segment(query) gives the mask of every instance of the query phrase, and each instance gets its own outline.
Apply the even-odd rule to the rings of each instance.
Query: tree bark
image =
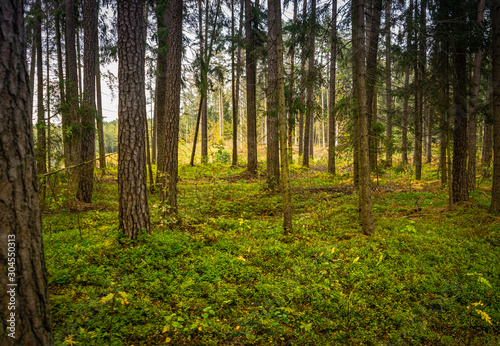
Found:
[[[441,185],[443,188],[448,181],[447,173],[448,175],[447,164],[447,148],[449,139],[448,136],[449,124],[448,120],[449,114],[449,91],[448,54],[445,49],[441,48],[440,53],[440,80],[442,88],[442,97],[439,102],[440,124],[440,150],[439,155],[440,155]]]
[[[182,45],[182,8],[183,4],[182,0],[170,0],[168,4],[167,15],[167,23],[168,33],[167,44],[168,50],[166,56],[166,77],[167,81],[166,88],[166,111],[165,134],[166,138],[165,143],[166,161],[164,165],[165,169],[166,177],[162,191],[162,199],[167,201],[169,213],[177,213],[177,191],[178,169],[178,145],[179,129],[180,107]]]
[[[167,62],[167,41],[168,37],[167,28],[167,10],[163,2],[158,2],[159,4],[156,9],[158,37],[158,51],[157,56],[156,99],[155,106],[156,110],[157,128],[157,171],[156,182],[163,185],[165,179],[166,167],[165,167],[167,154],[165,142],[168,140],[166,136],[166,90],[168,82],[166,76],[167,72],[166,68]]]
[[[285,98],[285,91],[283,55],[282,30],[281,25],[281,6],[279,0],[269,0],[269,28],[276,28],[269,31],[273,34],[276,44],[272,46],[276,49],[277,79],[277,114],[279,125],[280,157],[281,159],[281,187],[283,199],[283,204],[284,216],[283,227],[285,232],[292,232],[292,226],[291,202],[290,191],[288,165],[287,140]]]
[[[467,133],[468,135],[468,156],[467,179],[469,192],[475,190],[476,184],[476,174],[477,134],[477,107],[480,83],[480,75],[482,56],[482,51],[480,50],[474,53],[474,59],[471,96],[469,111],[469,117]],[[480,0],[478,6],[477,21],[478,25],[481,25],[484,15],[485,0]]]
[[[274,190],[278,187],[280,178],[279,153],[278,122],[278,103],[279,99],[278,90],[278,76],[277,36],[277,26],[275,9],[276,5],[275,1],[268,1],[269,5],[274,7],[269,9],[268,24],[268,52],[267,56],[268,66],[268,83],[266,95],[267,103],[266,121],[267,127],[267,133],[266,137],[267,141],[267,185],[270,190]]]
[[[452,186],[454,203],[468,201],[467,169],[467,74],[466,53],[467,46],[463,37],[454,43],[454,50],[453,55],[455,79],[453,90],[454,114],[455,115],[454,122],[453,168],[453,181]],[[463,11],[457,11],[454,16],[455,20],[459,19]],[[460,8],[464,6],[464,0],[456,5]]]
[[[100,65],[98,35],[96,41],[96,72],[95,81],[96,85],[97,115],[97,119],[99,151],[99,165],[100,169],[106,168],[106,157],[104,136],[103,125],[103,114],[102,103],[101,80]]]
[[[483,173],[487,178],[489,175],[489,170],[491,163],[492,157],[493,135],[492,131],[493,129],[493,118],[491,117],[485,116],[483,128],[484,128],[483,136],[482,151],[481,164],[481,168]],[[488,99],[490,107],[493,112],[492,89],[491,88],[488,94]]]
[[[493,27],[492,31],[493,53],[492,61],[493,71],[493,117],[494,123],[493,127],[494,145],[493,183],[492,188],[492,199],[490,209],[493,212],[500,212],[500,24],[498,20],[493,20],[492,23]],[[500,0],[493,0],[491,18],[500,18]]]
[[[307,51],[306,45],[306,41],[305,37],[304,37],[301,49],[301,65],[300,69],[301,73],[301,82],[300,93],[299,95],[301,108],[299,112],[299,121],[298,128],[299,126],[298,137],[298,151],[299,157],[304,155],[304,120],[305,100],[307,81],[308,78],[306,69]],[[305,25],[307,20],[307,0],[303,0],[302,19],[303,25]]]
[[[407,134],[408,126],[408,108],[409,98],[408,94],[409,84],[409,67],[406,67],[405,72],[405,92],[403,101],[402,120],[401,127],[402,133],[402,137],[401,148],[402,152],[401,165],[408,165],[408,138]]]
[[[96,115],[95,100],[96,52],[97,45],[96,41],[97,35],[97,27],[96,4],[95,0],[84,0],[83,8],[84,22],[84,105],[82,105],[81,126],[81,139],[80,162],[86,162],[92,160],[95,155],[95,121]],[[92,199],[94,172],[94,162],[83,165],[79,170],[79,179],[76,197],[79,200],[87,203],[91,203]]]
[[[46,155],[46,128],[44,104],[43,79],[43,66],[42,35],[42,20],[43,14],[41,6],[41,1],[37,0],[35,4],[35,19],[36,23],[35,28],[35,37],[37,56],[36,60],[37,66],[37,125],[36,123],[37,133],[36,153],[37,161],[37,170],[39,174],[43,174],[47,172]],[[42,186],[42,191],[44,190]]]
[[[357,110],[359,121],[359,187],[360,220],[362,225],[362,232],[366,235],[372,235],[374,231],[372,208],[369,155],[368,126],[368,115],[366,89],[365,44],[364,21],[363,0],[353,0],[352,6],[353,20],[353,43],[352,47],[353,51],[353,60],[354,92],[357,103]]]
[[[50,103],[50,53],[49,30],[49,13],[47,13],[46,22],[46,28],[45,26],[46,32],[46,80],[47,78],[46,89],[47,98],[46,102],[47,106],[46,112],[47,110],[47,134],[46,147],[47,155],[46,153],[47,161],[47,170],[51,172],[51,126]]]
[[[145,125],[146,118],[145,109],[145,74],[144,55],[145,49],[143,33],[143,0],[118,0],[118,12],[119,102],[118,114],[119,126],[118,188],[119,192],[119,228],[124,234],[126,238],[136,241],[139,234],[143,232],[150,232],[150,223],[148,203],[146,176]]]
[[[231,81],[232,103],[232,165],[235,166],[237,165],[238,157],[237,143],[238,123],[238,107],[239,89],[236,93],[236,82],[237,84],[235,73],[236,68],[235,63],[235,43],[236,39],[235,34],[235,19],[234,0],[231,3],[231,36],[232,40],[231,49]]]
[[[385,15],[386,25],[386,93],[386,160],[386,166],[392,167],[393,144],[392,133],[392,94],[391,96],[392,88],[392,81],[391,58],[391,48],[390,50],[391,42],[391,1],[386,1]]]
[[[1,328],[0,345],[53,345],[47,281],[47,274],[44,256],[39,195],[39,188],[34,149],[32,123],[30,112],[32,105],[26,61],[23,2],[19,0],[0,1],[0,35],[2,39],[0,43],[0,98],[2,105],[0,116],[1,129],[0,135],[0,174],[1,195],[0,200],[0,223],[2,227],[2,236],[0,242],[0,285],[4,288],[0,296],[1,302],[0,316]],[[16,310],[11,310],[14,302]]]
[[[315,66],[315,46],[316,6],[316,0],[311,0],[311,11],[309,19],[309,47],[308,51],[309,55],[308,60],[307,83],[306,90],[306,112],[304,134],[304,140],[303,144],[304,148],[303,153],[303,161],[302,165],[305,167],[309,167],[309,157],[312,152],[311,145],[313,144],[312,127],[314,116],[314,85],[316,77]]]
[[[423,124],[423,87],[425,78],[426,56],[426,0],[421,0],[420,14],[417,10],[417,4],[415,4],[415,16],[418,21],[419,19],[418,32],[418,42],[414,43],[416,48],[418,44],[418,57],[415,61],[415,115],[414,119],[415,133],[415,145],[414,154],[415,176],[415,180],[421,180],[422,164],[422,152],[423,132],[422,128]]]
[[[335,175],[336,173],[336,161],[335,163],[336,149],[335,141],[336,139],[336,114],[335,105],[336,101],[335,97],[336,93],[336,67],[337,45],[337,0],[332,0],[332,20],[331,43],[330,79],[329,82],[328,113],[329,120],[328,125],[328,173]]]
[[[255,39],[252,30],[252,23],[256,26],[256,18],[253,18],[251,0],[245,0],[245,26],[247,46],[246,53],[246,70],[247,80],[246,79],[247,90],[247,169],[250,173],[255,174],[257,173],[257,136],[256,113],[256,73],[255,44]]]
[[[65,50],[66,56],[66,99],[65,112],[67,112],[66,119],[66,128],[62,129],[68,145],[68,156],[65,163],[66,167],[79,163],[79,138],[78,134],[79,120],[77,111],[79,107],[78,98],[78,77],[75,41],[75,19],[74,15],[75,11],[74,0],[65,0],[66,10]]]

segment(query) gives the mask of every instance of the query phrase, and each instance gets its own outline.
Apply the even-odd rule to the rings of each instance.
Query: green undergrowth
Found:
[[[447,207],[447,190],[429,180],[416,183],[396,169],[383,172],[378,183],[391,189],[374,189],[373,203],[376,231],[370,238],[359,233],[357,194],[316,188],[347,186],[353,181],[349,174],[332,177],[323,171],[307,170],[292,165],[293,233],[283,233],[280,195],[267,191],[264,177],[257,179],[246,176],[243,168],[232,168],[227,164],[216,163],[193,167],[180,166],[179,218],[162,217],[163,208],[156,193],[149,198],[153,234],[142,236],[137,247],[125,242],[118,231],[117,184],[110,179],[95,192],[95,209],[78,212],[62,210],[44,215],[44,240],[51,298],[51,309],[56,343],[67,345],[354,345],[497,345],[500,341],[500,217],[487,213],[488,192],[474,191],[471,203],[458,206],[451,212]]]

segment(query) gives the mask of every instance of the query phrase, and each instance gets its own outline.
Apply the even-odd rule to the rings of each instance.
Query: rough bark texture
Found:
[[[61,10],[58,10],[55,15],[55,23],[56,45],[57,55],[59,87],[60,104],[64,103],[66,99],[65,94],[64,73],[62,53],[61,30],[60,26]],[[68,148],[69,144],[67,142],[67,136],[63,135],[63,152],[66,163],[69,153]],[[61,114],[61,124],[63,130],[67,128],[67,119],[68,113],[63,111]]]
[[[391,52],[390,48],[391,44],[391,1],[386,1],[385,15],[386,25],[385,32],[386,38],[386,83],[386,150],[386,162],[387,166],[391,167],[392,165],[393,145],[392,132],[392,83],[391,56]]]
[[[449,127],[450,125],[448,121],[449,111],[449,89],[448,66],[448,53],[443,49],[440,50],[440,75],[442,90],[442,96],[439,103],[440,123],[440,150],[439,154],[440,156],[441,184],[443,187],[448,181],[447,172],[447,158],[448,134]]]
[[[24,18],[22,1],[7,0],[0,3],[0,66],[0,222],[3,231],[0,240],[0,284],[3,289],[0,298],[1,329],[0,345],[53,345],[46,269],[43,248],[38,179],[36,167],[33,138],[32,121],[30,117],[30,109],[32,105],[25,54]],[[8,304],[15,300],[15,310],[10,310]],[[11,332],[15,338],[8,336]]]
[[[467,170],[467,84],[466,43],[462,40],[455,41],[453,56],[455,80],[453,90],[454,114],[454,128],[453,163],[453,181],[452,185],[453,195],[453,202],[457,202],[468,201]],[[458,6],[463,6],[463,2]],[[460,14],[456,14],[456,18]]]
[[[77,110],[79,106],[78,101],[78,77],[75,41],[75,19],[74,0],[65,0],[66,10],[66,21],[65,42],[66,64],[66,104],[65,108],[66,116],[66,128],[63,128],[63,134],[68,144],[68,155],[65,159],[65,165],[68,167],[79,163],[79,151],[78,132],[79,122]]]
[[[267,115],[266,119],[267,127],[267,161],[267,184],[269,189],[273,190],[278,188],[280,171],[279,164],[279,150],[278,127],[278,78],[277,47],[276,43],[277,33],[277,28],[275,8],[276,5],[274,1],[269,1],[269,6],[273,6],[273,9],[269,8],[268,23],[268,74],[267,101]]]
[[[37,0],[35,7],[35,19],[36,23],[35,28],[35,37],[37,57],[36,59],[37,67],[37,122],[36,126],[37,132],[36,154],[37,160],[37,170],[39,174],[43,174],[47,172],[46,157],[46,128],[44,102],[43,81],[42,36],[42,19],[43,13],[41,7],[41,1]]]
[[[101,82],[100,63],[99,59],[98,38],[96,38],[96,46],[97,44],[96,53],[96,77],[95,75],[96,83],[96,89],[97,111],[97,120],[99,151],[99,163],[100,169],[106,168],[106,160],[105,156],[106,154],[105,149],[105,145],[103,127],[103,116],[102,103]]]
[[[255,20],[252,16],[252,9],[251,0],[245,0],[245,26],[247,46],[246,55],[246,70],[247,80],[246,79],[247,90],[247,170],[254,175],[257,171],[257,136],[256,113],[256,62],[254,48],[255,50],[255,39],[252,30],[252,24]]]
[[[143,0],[118,0],[118,48],[119,64],[118,68],[119,80],[119,103],[118,108],[119,130],[118,184],[119,196],[119,227],[128,239],[136,240],[140,232],[150,232],[150,222],[148,204],[146,170],[145,125],[146,118],[145,109],[145,75],[144,54],[145,50],[143,32]]]
[[[331,44],[331,51],[330,74],[328,107],[329,111],[328,118],[329,116],[328,127],[328,172],[331,174],[336,174],[336,161],[335,163],[336,149],[335,145],[336,135],[336,116],[335,105],[336,101],[335,97],[336,93],[336,67],[337,45],[337,0],[332,0],[332,21]]]
[[[493,70],[493,117],[494,123],[493,127],[494,145],[494,157],[492,195],[492,199],[490,209],[493,212],[500,212],[500,22],[497,20],[493,20],[493,28],[492,32],[493,46],[493,58],[492,62]],[[493,0],[492,12],[491,14],[492,18],[500,18],[500,0]]]
[[[407,93],[409,85],[409,70],[408,66],[405,70],[405,93],[403,101],[402,119],[401,126],[402,135],[401,142],[401,151],[402,149],[401,164],[404,165],[408,165],[408,138],[407,134],[408,126],[408,109],[409,97]]]
[[[367,22],[366,26],[367,28],[366,35],[367,39],[366,60],[366,89],[367,101],[368,121],[369,140],[370,152],[369,154],[370,166],[373,170],[376,165],[377,161],[377,140],[371,130],[371,123],[375,121],[374,116],[376,104],[376,95],[375,86],[377,82],[378,75],[377,70],[377,60],[381,18],[382,6],[382,0],[374,0],[371,9],[368,13],[366,18]]]
[[[368,114],[366,96],[365,38],[364,31],[364,21],[363,0],[353,0],[352,8],[353,18],[353,61],[354,91],[357,104],[357,110],[359,121],[359,195],[360,219],[362,226],[362,232],[367,235],[372,235],[374,231],[372,208],[369,156],[368,127]]]
[[[167,21],[168,35],[167,42],[168,50],[166,56],[166,77],[167,81],[166,88],[166,98],[165,102],[166,106],[165,117],[165,135],[166,139],[164,143],[166,156],[164,166],[161,162],[160,165],[165,167],[166,178],[162,192],[162,199],[167,201],[169,208],[169,212],[177,213],[177,191],[178,169],[178,146],[180,107],[181,77],[182,41],[182,0],[170,0],[168,4],[167,15]]]
[[[202,10],[202,0],[199,0],[199,21],[200,43],[201,69],[200,73],[201,79],[201,92],[202,96],[201,111],[201,162],[208,162],[208,116],[207,112],[208,110],[207,106],[208,86],[208,66],[206,50],[208,49],[207,45],[208,11],[208,0],[205,6],[206,15],[205,18],[205,35],[203,35]]]
[[[236,75],[235,56],[236,52],[235,43],[235,10],[234,8],[235,4],[233,0],[231,3],[231,36],[233,41],[231,47],[231,73],[232,77],[231,80],[232,102],[232,165],[236,167],[238,159],[237,140],[238,128],[239,94],[239,84],[236,88],[236,85],[239,81],[239,74],[238,77],[238,82],[236,79]],[[240,11],[242,10],[240,7]]]
[[[281,187],[283,198],[283,204],[284,216],[283,227],[285,231],[292,232],[292,226],[291,203],[288,166],[287,140],[285,98],[285,86],[283,60],[283,47],[281,21],[281,8],[279,0],[269,0],[269,27],[274,29],[270,30],[273,36],[271,38],[276,42],[273,46],[276,51],[277,83],[277,116],[279,124],[279,137],[280,147],[281,169]]]
[[[316,6],[316,0],[311,0],[311,11],[309,21],[309,47],[308,51],[309,55],[308,60],[307,83],[306,90],[306,112],[304,134],[304,140],[303,144],[304,148],[303,153],[303,166],[309,167],[309,159],[311,152],[312,154],[311,146],[313,142],[312,131],[312,127],[314,115],[314,86],[316,73],[315,72],[315,44]]]
[[[477,51],[474,55],[473,75],[472,80],[472,86],[469,111],[469,116],[467,133],[468,137],[468,155],[467,178],[469,191],[473,191],[476,186],[476,174],[477,134],[477,107],[479,92],[480,75],[482,56],[482,51]],[[478,6],[477,21],[478,25],[481,25],[484,15],[485,0],[480,0]]]
[[[167,15],[165,5],[162,4],[157,6],[156,10],[157,18],[158,42],[157,64],[156,81],[156,101],[155,101],[157,125],[157,173],[156,180],[158,184],[162,184],[164,180],[164,176],[166,171],[166,155],[167,155],[165,143],[167,140],[165,133],[166,121],[166,96],[167,80],[166,76],[167,54]]]
[[[304,151],[304,111],[306,90],[307,82],[306,65],[307,55],[306,40],[304,39],[302,44],[301,51],[301,63],[300,70],[301,76],[299,97],[300,99],[300,104],[304,107],[299,111],[298,132],[298,151],[299,157],[303,155]],[[307,0],[303,0],[302,19],[304,25],[307,19]]]
[[[414,155],[415,177],[416,180],[421,180],[422,163],[423,121],[423,88],[425,81],[426,47],[426,22],[425,18],[426,14],[426,0],[421,0],[420,14],[417,10],[417,4],[415,4],[415,17],[419,20],[418,31],[418,57],[415,61],[415,115],[414,119],[415,133],[415,143]]]
[[[84,0],[83,9],[84,23],[84,102],[82,106],[81,125],[81,139],[80,162],[87,162],[93,160],[95,155],[95,121],[96,113],[95,104],[96,48],[97,28],[96,5],[95,0]],[[80,166],[78,186],[76,197],[79,200],[87,203],[91,203],[92,199],[93,186],[94,162],[90,162]]]
[[[490,167],[492,158],[493,135],[492,131],[493,127],[492,123],[492,119],[485,118],[484,123],[483,141],[482,146],[481,168],[484,175],[488,176],[488,171]]]

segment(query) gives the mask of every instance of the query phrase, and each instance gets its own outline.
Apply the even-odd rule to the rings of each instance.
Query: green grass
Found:
[[[342,345],[346,344],[403,345],[415,344],[432,345],[496,345],[500,343],[500,218],[487,213],[488,199],[483,191],[474,192],[470,203],[449,211],[447,207],[447,192],[428,180],[419,185],[395,170],[390,170],[380,177],[380,186],[392,184],[394,190],[381,190],[373,196],[376,233],[371,237],[362,236],[358,219],[357,194],[330,193],[306,188],[339,186],[353,181],[347,173],[338,177],[293,166],[293,233],[285,234],[281,226],[281,196],[266,191],[264,180],[238,179],[244,170],[219,163],[180,168],[179,199],[181,224],[163,217],[157,194],[149,197],[153,233],[143,236],[137,247],[124,244],[118,229],[117,187],[112,178],[104,180],[95,190],[95,209],[76,213],[61,208],[44,216],[44,236],[54,330],[57,344],[98,345],[219,345],[223,344],[268,345]],[[424,178],[435,179],[429,169],[424,172]],[[423,210],[414,212],[415,200]]]

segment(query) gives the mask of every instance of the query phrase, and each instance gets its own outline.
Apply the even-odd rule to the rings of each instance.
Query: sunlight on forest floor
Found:
[[[48,267],[52,314],[57,344],[84,345],[216,345],[220,344],[319,345],[364,344],[397,345],[417,344],[450,345],[464,344],[491,345],[500,343],[500,217],[488,214],[491,180],[484,180],[480,189],[473,192],[471,201],[448,211],[446,188],[442,190],[437,175],[437,166],[425,166],[422,182],[413,181],[409,170],[385,169],[373,176],[373,204],[376,232],[371,238],[361,234],[358,219],[358,200],[347,165],[340,165],[341,174],[332,178],[318,161],[311,170],[291,165],[294,232],[285,235],[282,228],[281,195],[266,191],[265,178],[249,179],[242,168],[232,168],[226,163],[179,167],[179,218],[163,218],[157,192],[149,196],[153,234],[143,236],[139,246],[124,245],[118,231],[116,167],[108,168],[106,175],[98,179],[93,205],[79,206],[71,203],[47,206],[43,218],[46,259]]]

